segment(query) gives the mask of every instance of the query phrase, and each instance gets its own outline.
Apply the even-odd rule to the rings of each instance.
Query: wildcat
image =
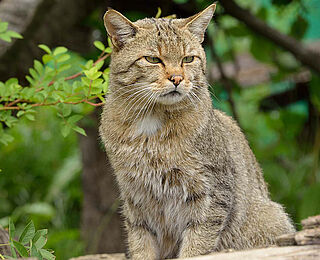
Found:
[[[101,117],[100,135],[103,141],[120,189],[125,226],[128,236],[128,246],[130,259],[157,259],[190,257],[230,248],[241,249],[272,245],[275,241],[276,236],[295,231],[290,220],[280,205],[270,200],[262,172],[243,134],[235,122],[228,116],[213,108],[205,77],[206,65],[205,53],[201,45],[205,31],[214,13],[215,3],[199,13],[186,19],[163,19],[147,18],[133,23],[116,11],[109,8],[104,17],[105,26],[113,45],[110,69],[109,93]]]

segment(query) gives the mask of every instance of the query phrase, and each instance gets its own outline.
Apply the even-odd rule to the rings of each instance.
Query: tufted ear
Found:
[[[216,8],[216,3],[212,4],[202,11],[188,18],[184,19],[184,27],[186,28],[192,33],[199,39],[200,43],[202,43],[204,39],[204,34],[209,23],[213,16],[214,12]]]
[[[115,48],[121,48],[126,42],[126,41],[135,36],[135,35],[137,31],[138,27],[136,26],[129,20],[120,13],[112,9],[108,9],[104,16],[104,24],[108,34]]]

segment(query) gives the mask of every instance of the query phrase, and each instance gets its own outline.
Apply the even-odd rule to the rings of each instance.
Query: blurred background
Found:
[[[320,173],[319,162],[320,138],[320,0],[220,0],[213,21],[209,26],[204,44],[208,59],[207,73],[214,106],[226,112],[238,121],[263,169],[272,199],[284,205],[299,229],[300,220],[311,215],[320,214]],[[65,139],[60,133],[60,121],[50,109],[39,109],[34,122],[24,121],[9,131],[16,139],[7,145],[0,144],[0,225],[6,225],[10,215],[20,229],[32,218],[37,228],[49,228],[48,248],[54,249],[58,260],[89,253],[124,252],[124,236],[121,230],[121,218],[118,211],[117,187],[97,133],[101,109],[85,109],[86,117],[81,122],[87,133],[87,137],[72,133]],[[109,6],[121,12],[133,21],[146,17],[154,17],[160,6],[163,16],[175,14],[179,17],[188,17],[208,6],[213,1],[205,0],[134,0],[0,0],[0,19],[9,22],[9,28],[22,34],[24,39],[8,43],[0,42],[0,80],[4,81],[11,77],[17,77],[22,83],[35,58],[39,59],[43,53],[36,45],[43,43],[50,47],[65,46],[70,50],[73,73],[79,71],[79,66],[89,59],[96,59],[100,53],[92,46],[95,39],[106,43],[107,39],[102,19],[103,14]]]

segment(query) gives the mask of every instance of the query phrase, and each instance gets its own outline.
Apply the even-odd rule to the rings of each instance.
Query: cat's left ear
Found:
[[[184,19],[184,27],[186,28],[198,38],[201,44],[203,42],[206,29],[209,24],[209,23],[212,18],[216,8],[216,3],[212,4],[202,11],[188,18]]]
[[[112,9],[110,9],[105,13],[104,18],[104,24],[108,34],[115,48],[121,48],[130,38],[134,37],[138,29],[138,27],[136,26],[128,19],[120,13]]]

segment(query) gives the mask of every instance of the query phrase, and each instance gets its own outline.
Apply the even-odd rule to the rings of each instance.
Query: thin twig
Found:
[[[235,104],[235,103],[232,96],[232,92],[233,84],[224,71],[224,69],[221,61],[215,50],[214,42],[212,38],[213,37],[208,37],[209,44],[211,48],[211,50],[212,56],[217,65],[220,75],[221,82],[224,86],[228,94],[228,100],[230,104],[232,113],[234,118],[238,123],[239,125],[239,119]]]

